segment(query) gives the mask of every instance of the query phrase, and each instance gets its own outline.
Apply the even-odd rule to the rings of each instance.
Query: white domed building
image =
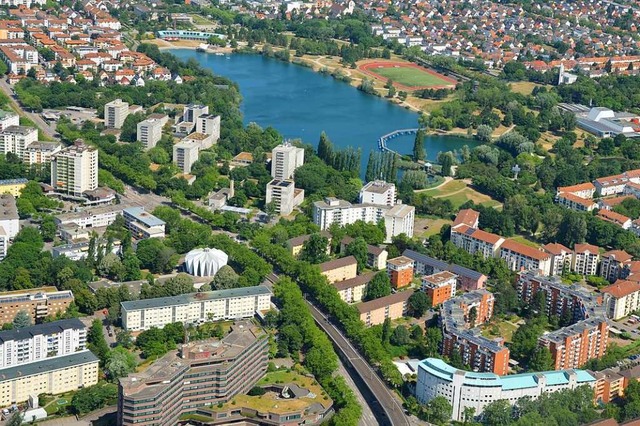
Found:
[[[228,255],[222,251],[214,248],[200,248],[190,251],[185,258],[185,268],[188,273],[192,275],[201,277],[214,276],[223,266],[227,265],[228,259]]]

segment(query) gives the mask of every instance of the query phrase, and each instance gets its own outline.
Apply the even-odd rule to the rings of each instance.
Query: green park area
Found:
[[[387,67],[370,69],[375,73],[400,84],[411,87],[445,86],[452,83],[422,69],[413,67],[398,67]]]
[[[465,181],[459,180],[453,180],[443,185],[436,188],[424,190],[419,192],[435,198],[440,198],[450,200],[454,208],[458,208],[463,204],[470,200],[477,204],[483,205],[487,207],[501,207],[501,203],[493,199],[487,195],[481,193],[470,187]]]
[[[510,321],[506,319],[501,320],[495,319],[490,323],[484,326],[483,325],[482,336],[489,338],[496,338],[500,337],[504,338],[506,342],[511,342],[513,335],[518,327],[515,322],[519,319],[517,319]]]

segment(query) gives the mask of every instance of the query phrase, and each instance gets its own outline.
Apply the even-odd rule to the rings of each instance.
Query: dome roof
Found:
[[[185,267],[188,273],[195,276],[214,276],[222,266],[226,266],[228,259],[228,255],[220,250],[212,248],[203,248],[199,249],[195,249],[187,253],[185,260]]]

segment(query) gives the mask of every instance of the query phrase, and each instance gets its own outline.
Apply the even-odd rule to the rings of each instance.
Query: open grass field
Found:
[[[419,236],[423,238],[427,238],[440,232],[441,228],[445,225],[453,223],[449,220],[440,218],[420,217],[416,217],[414,227],[414,235]]]
[[[393,61],[372,61],[359,65],[358,69],[362,72],[383,81],[391,79],[396,87],[405,90],[415,90],[429,88],[453,88],[457,82],[455,79],[442,75],[434,71],[409,62]]]
[[[482,334],[485,337],[491,338],[500,337],[504,338],[506,342],[511,342],[513,334],[514,334],[518,327],[510,322],[504,321],[492,322],[483,327]]]
[[[481,204],[488,207],[500,208],[502,207],[501,203],[484,194],[477,191],[471,187],[466,182],[459,180],[453,180],[437,188],[424,190],[419,192],[435,198],[449,199],[455,208],[459,208],[463,204],[470,200],[477,204]]]

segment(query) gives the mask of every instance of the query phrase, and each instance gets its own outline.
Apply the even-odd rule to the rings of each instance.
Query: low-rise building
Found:
[[[195,324],[212,321],[248,318],[253,317],[256,312],[269,310],[271,293],[266,286],[255,286],[196,293],[191,293],[173,297],[168,297],[122,302],[121,307],[123,328],[132,331],[147,330],[152,327],[162,328],[168,324],[178,322],[186,324]]]
[[[501,236],[478,229],[470,227],[464,224],[462,224],[455,228],[451,227],[451,241],[455,246],[464,250],[473,255],[479,251],[483,258],[495,257],[498,255],[500,246],[504,243],[505,239]]]
[[[361,303],[356,306],[360,314],[360,319],[364,322],[367,327],[384,323],[386,318],[393,320],[400,318],[406,315],[408,310],[408,300],[414,292],[411,290],[406,290],[366,302]]]
[[[292,256],[297,257],[300,253],[304,247],[304,243],[310,240],[311,234],[306,234],[308,235],[304,235],[292,238],[286,241],[286,245],[288,248]],[[327,231],[321,231],[320,234],[322,237],[327,238],[326,254],[329,255],[331,248],[331,244],[332,235]]]
[[[572,210],[589,212],[592,211],[598,207],[597,202],[591,198],[583,198],[577,195],[570,193],[560,193],[556,195],[556,202],[560,205]]]
[[[48,316],[54,316],[59,313],[64,313],[74,299],[72,292],[67,290],[59,291],[53,286],[25,290],[7,291],[0,293],[0,324],[11,323],[18,312],[25,311],[30,315],[33,322],[40,320]]]
[[[632,281],[618,280],[614,283],[600,290],[605,296],[606,313],[609,318],[616,320],[623,318],[629,315],[640,308],[640,283]]]
[[[21,190],[25,187],[28,181],[26,178],[19,178],[13,179],[0,180],[0,194],[2,195],[7,194],[17,198],[21,195]]]
[[[63,213],[55,216],[55,222],[60,229],[62,226],[72,224],[82,229],[89,228],[96,228],[105,227],[113,223],[119,215],[122,215],[124,209],[129,207],[129,205],[123,204],[115,204],[106,206],[87,208],[78,212]]]
[[[124,209],[123,210],[123,217],[125,222],[125,226],[131,231],[133,237],[138,239],[157,238],[163,238],[165,235],[165,222],[162,220],[145,211],[143,207],[129,207]]]
[[[448,271],[444,271],[432,275],[424,276],[422,279],[422,291],[424,291],[430,299],[433,306],[437,306],[443,303],[447,300],[455,296],[456,290],[456,283],[457,279],[456,275]]]
[[[388,252],[384,249],[374,245],[367,244],[367,267],[374,270],[379,270],[384,269],[387,263]],[[340,252],[345,253],[346,248],[350,243],[354,241],[353,237],[345,236],[340,243]]]
[[[513,405],[521,398],[535,399],[546,393],[569,389],[573,389],[585,385],[594,387],[596,379],[585,370],[565,370],[549,372],[541,372],[501,376],[491,373],[476,373],[456,369],[439,359],[428,358],[418,363],[418,377],[416,385],[416,397],[420,403],[425,404],[439,396],[445,398],[452,407],[452,420],[463,421],[468,408],[473,409],[474,416],[480,416],[487,405],[499,400],[504,400]]]
[[[331,284],[356,277],[357,273],[357,259],[353,256],[344,257],[319,264],[320,271],[327,279]]]
[[[614,211],[605,209],[600,209],[596,215],[601,219],[610,222],[626,230],[630,229],[632,224],[632,220],[628,217]]]
[[[414,276],[414,263],[412,259],[404,256],[400,256],[387,261],[387,272],[389,276],[392,287],[398,289],[410,285]]]
[[[369,272],[350,279],[333,283],[333,285],[336,289],[342,300],[348,303],[357,303],[362,301],[366,294],[368,284],[378,272]]]

